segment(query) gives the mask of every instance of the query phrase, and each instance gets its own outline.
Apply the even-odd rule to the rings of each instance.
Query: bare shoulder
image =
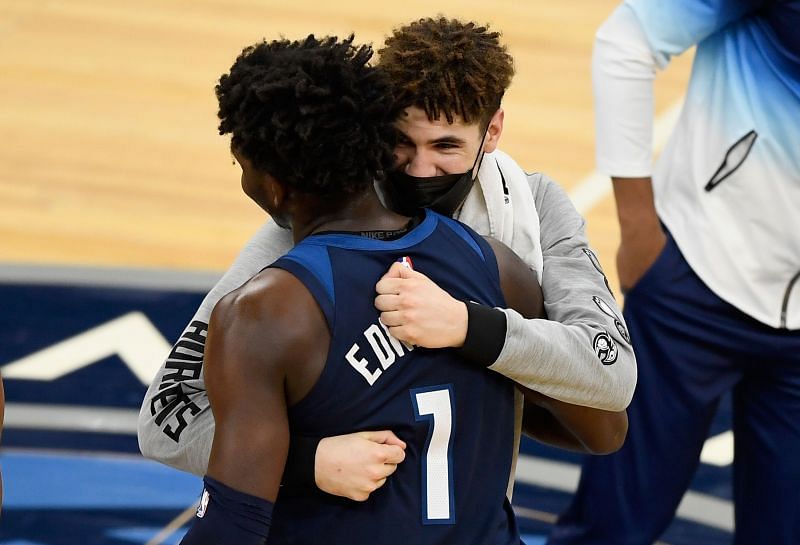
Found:
[[[303,306],[314,303],[313,298],[300,280],[289,272],[276,268],[267,268],[258,273],[241,286],[222,297],[215,307],[212,313],[212,321],[216,318],[221,321],[241,320],[245,322],[254,324],[271,319],[278,315],[295,314],[302,315]]]
[[[545,318],[543,295],[535,271],[526,263],[510,248],[500,241],[491,237],[485,236],[484,238],[493,250],[497,261],[502,291],[506,299],[507,304],[526,318]]]
[[[303,348],[309,338],[313,338],[327,332],[327,326],[323,315],[312,295],[295,276],[281,269],[269,268],[260,272],[242,286],[223,297],[217,304],[212,312],[209,327],[208,348],[212,355],[222,352],[228,357],[215,360],[231,361],[246,368],[252,366],[264,371],[265,365],[282,367],[302,356]]]

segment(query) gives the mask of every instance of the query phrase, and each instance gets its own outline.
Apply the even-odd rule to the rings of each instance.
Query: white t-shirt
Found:
[[[690,266],[717,295],[758,320],[773,327],[800,329],[800,31],[800,0],[626,0],[597,32],[593,72],[597,118],[597,158],[600,171],[619,177],[638,177],[652,175],[658,214],[672,234]],[[691,79],[680,119],[654,170],[651,166],[652,116],[652,82],[657,68],[665,68],[672,56],[698,44]]]

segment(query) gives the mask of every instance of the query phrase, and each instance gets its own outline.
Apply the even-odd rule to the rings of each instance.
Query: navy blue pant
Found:
[[[651,545],[668,526],[694,474],[713,417],[721,396],[732,389],[734,408],[734,492],[737,545],[800,545],[800,331],[772,329],[750,318],[713,294],[691,270],[670,236],[667,245],[655,263],[625,298],[624,313],[638,360],[638,384],[629,410],[629,431],[624,447],[613,455],[586,457],[577,494],[551,534],[549,545]]]

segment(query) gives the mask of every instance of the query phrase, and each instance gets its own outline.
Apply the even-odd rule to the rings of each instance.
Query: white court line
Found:
[[[518,459],[516,469],[516,481],[569,493],[573,493],[577,489],[580,473],[580,466],[530,456],[522,455]],[[734,511],[732,502],[705,494],[691,491],[687,491],[677,510],[676,517],[732,533],[734,529]]]
[[[517,506],[513,506],[513,510],[518,517],[530,519],[554,525],[558,521],[558,516],[554,514],[538,510]],[[652,545],[670,545],[665,542],[661,541],[657,541]]]
[[[2,373],[6,379],[16,379],[46,381],[51,381],[100,361],[112,355],[118,355],[122,360],[144,385],[149,385],[165,358],[170,352],[171,345],[143,312],[135,311],[118,317],[3,366]]]
[[[144,545],[160,545],[168,538],[192,519],[198,507],[198,503],[195,502],[173,520]]]
[[[586,214],[612,191],[612,187],[610,179],[607,175],[594,171],[578,183],[569,193],[570,198],[580,214]],[[654,152],[658,152],[664,147],[678,120],[683,104],[683,97],[656,118],[654,125],[653,144]]]
[[[127,288],[149,290],[165,290],[203,294],[209,291],[221,277],[221,273],[186,270],[174,270],[150,268],[99,267],[64,265],[12,264],[4,263],[0,265],[0,283],[7,284],[84,286],[90,288]]]
[[[29,429],[76,432],[105,433],[133,435],[137,435],[137,423],[139,411],[135,409],[89,406],[21,403],[8,403],[5,407],[5,417],[4,428],[9,429]]]
[[[730,430],[708,439],[705,443],[702,451],[700,457],[701,462],[711,465],[722,467],[732,464],[734,460],[734,433]]]
[[[518,517],[522,517],[550,524],[554,524],[557,522],[558,516],[551,513],[514,505],[513,510]]]

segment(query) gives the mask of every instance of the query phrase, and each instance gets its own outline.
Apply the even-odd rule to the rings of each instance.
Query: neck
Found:
[[[302,212],[295,212],[292,217],[292,230],[295,243],[316,232],[333,230],[338,231],[358,232],[376,230],[394,230],[402,228],[407,222],[409,218],[397,214],[385,208],[378,198],[372,185],[368,190],[345,201],[338,207],[331,209],[329,201],[312,197],[302,203],[297,207]]]

